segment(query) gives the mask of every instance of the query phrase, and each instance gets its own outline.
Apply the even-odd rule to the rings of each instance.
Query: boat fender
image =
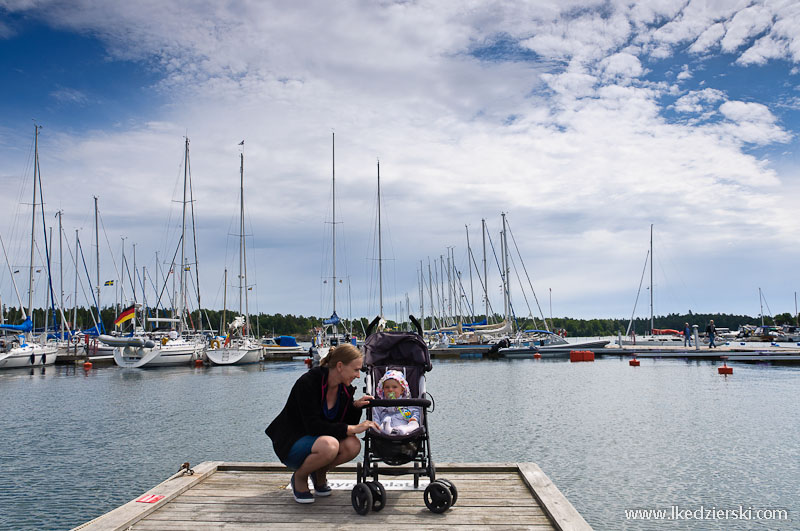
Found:
[[[163,337],[162,336],[161,341],[162,346],[167,344],[168,340],[169,340],[168,337]]]
[[[143,345],[143,348],[149,348],[151,349],[155,347],[155,342],[151,340],[146,340]]]
[[[212,349],[219,349],[220,347],[220,341],[217,339],[215,339],[211,341],[210,345]]]

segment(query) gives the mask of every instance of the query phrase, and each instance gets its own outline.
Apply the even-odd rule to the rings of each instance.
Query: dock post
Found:
[[[695,350],[699,350],[699,338],[698,325],[694,324],[696,325],[692,325],[693,330],[693,334],[695,345]]]

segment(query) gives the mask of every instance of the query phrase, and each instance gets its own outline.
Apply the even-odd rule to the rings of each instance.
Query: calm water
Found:
[[[430,417],[432,455],[436,461],[535,461],[595,529],[800,529],[800,404],[800,368],[736,365],[732,377],[718,376],[714,363],[643,359],[641,367],[630,368],[626,360],[607,358],[592,363],[544,362],[537,360],[436,362],[427,382],[437,407]],[[113,367],[85,371],[64,367],[0,372],[0,530],[66,529],[80,524],[134,498],[170,476],[185,461],[277,461],[263,430],[283,405],[292,383],[305,369],[301,363],[291,362],[239,367],[124,370]],[[682,509],[745,507],[788,510],[790,521],[626,521],[624,509],[668,509],[675,504]]]

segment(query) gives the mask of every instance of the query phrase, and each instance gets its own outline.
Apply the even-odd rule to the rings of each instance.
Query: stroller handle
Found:
[[[366,332],[366,336],[371,335],[380,322],[381,318],[382,317],[378,316],[367,326]],[[420,336],[424,336],[423,328],[419,321],[412,315],[409,315],[409,319],[415,327],[417,332]]]
[[[384,407],[407,406],[421,406],[427,408],[431,407],[431,401],[426,399],[387,399],[386,400],[376,399],[370,400],[365,407]]]

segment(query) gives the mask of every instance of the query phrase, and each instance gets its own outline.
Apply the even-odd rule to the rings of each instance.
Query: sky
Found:
[[[0,229],[22,298],[27,306],[35,122],[41,127],[38,139],[44,213],[37,213],[35,306],[46,304],[44,220],[54,231],[51,268],[58,300],[61,269],[67,306],[74,302],[74,248],[77,229],[87,266],[80,261],[78,304],[87,305],[89,275],[95,283],[94,197],[99,198],[101,282],[116,278],[115,286],[101,288],[103,306],[118,299],[123,246],[129,268],[145,269],[148,301],[161,291],[181,234],[185,148],[187,137],[196,238],[187,235],[187,259],[206,308],[238,307],[240,154],[244,155],[248,308],[257,312],[325,316],[333,311],[333,227],[336,233],[337,314],[370,317],[379,313],[378,263],[382,265],[384,315],[393,320],[407,311],[420,314],[420,267],[423,272],[426,314],[430,312],[430,284],[438,307],[437,280],[449,253],[463,285],[462,305],[482,311],[483,219],[487,226],[488,297],[494,311],[503,312],[499,259],[501,214],[509,221],[510,293],[516,315],[624,318],[649,315],[651,263],[655,314],[715,312],[752,315],[794,312],[798,278],[800,82],[800,5],[793,1],[679,0],[607,1],[202,1],[0,0]],[[18,306],[7,266],[0,272],[0,294],[5,304]],[[58,265],[58,210],[64,231],[63,269]],[[378,250],[378,160],[380,164],[380,258]],[[129,281],[124,279],[125,299],[133,296]],[[332,224],[334,167],[336,224]]]

